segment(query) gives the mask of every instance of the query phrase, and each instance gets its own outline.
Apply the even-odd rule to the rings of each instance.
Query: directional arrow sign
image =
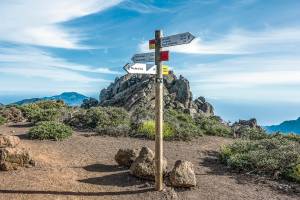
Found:
[[[154,62],[155,60],[155,53],[153,52],[149,53],[136,54],[134,55],[131,60],[135,63],[139,63]],[[165,61],[169,60],[169,52],[167,51],[161,51],[160,58],[161,56],[161,61]]]
[[[151,64],[137,63],[129,63],[124,66],[124,70],[128,72],[128,73],[143,74],[156,74],[156,65]]]
[[[195,37],[191,33],[187,32],[185,33],[183,33],[170,36],[164,37],[161,40],[161,46],[164,47],[174,46],[178,45],[187,44],[191,42]],[[155,47],[155,40],[149,40],[149,47],[150,49],[154,49]]]
[[[135,63],[153,62],[155,61],[155,53],[153,52],[149,53],[136,54],[134,55],[131,60]]]

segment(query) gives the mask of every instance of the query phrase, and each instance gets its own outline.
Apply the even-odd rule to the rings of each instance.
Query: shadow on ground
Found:
[[[94,164],[83,167],[83,169],[93,172],[107,172],[107,173],[111,172],[110,174],[99,177],[95,177],[79,180],[78,181],[82,183],[86,183],[90,184],[99,185],[113,186],[124,187],[132,186],[141,185],[145,183],[146,182],[129,174],[129,170],[126,168],[115,165],[110,165],[102,164],[96,163],[98,164]]]
[[[154,191],[154,189],[152,188],[148,188],[146,189],[137,190],[131,191],[126,191],[108,192],[82,192],[64,191],[47,191],[29,190],[0,190],[0,194],[23,194],[50,195],[56,195],[75,196],[113,196],[126,195],[130,195],[144,193],[152,191]]]
[[[108,165],[102,164],[96,163],[98,164],[94,164],[83,167],[86,171],[95,172],[114,172],[127,170],[126,168],[116,165]]]

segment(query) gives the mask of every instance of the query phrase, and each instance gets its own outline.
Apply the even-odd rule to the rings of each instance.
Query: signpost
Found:
[[[155,49],[155,52],[150,53],[136,54],[131,59],[134,63],[129,63],[124,66],[124,68],[128,73],[145,74],[156,74],[155,101],[156,118],[155,125],[156,132],[155,139],[155,187],[157,191],[161,191],[163,188],[163,124],[163,75],[169,74],[169,70],[168,66],[163,66],[162,61],[169,61],[169,51],[162,51],[162,47],[168,47],[177,45],[188,44],[195,38],[192,34],[188,32],[174,35],[166,37],[163,37],[162,31],[156,29],[155,34],[155,39],[149,41],[149,49]],[[150,62],[155,62],[155,65],[151,64],[144,64]]]

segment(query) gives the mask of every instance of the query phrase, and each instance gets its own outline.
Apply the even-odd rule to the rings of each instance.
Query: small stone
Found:
[[[196,178],[193,165],[191,162],[187,161],[177,160],[173,169],[170,173],[170,182],[172,186],[177,187],[192,187],[196,186]]]

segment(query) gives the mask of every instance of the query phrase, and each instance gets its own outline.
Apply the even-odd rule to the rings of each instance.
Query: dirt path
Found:
[[[222,144],[231,143],[230,139],[214,137],[205,137],[189,142],[165,142],[164,151],[167,158],[169,167],[173,166],[176,160],[181,159],[192,161],[195,167],[197,179],[197,187],[190,190],[174,190],[170,188],[163,192],[157,192],[153,191],[153,183],[138,179],[129,175],[127,170],[116,166],[114,160],[114,156],[119,148],[132,148],[136,147],[147,146],[154,149],[154,141],[128,138],[100,137],[101,136],[84,137],[82,133],[75,133],[70,139],[60,142],[48,141],[28,140],[25,135],[28,129],[27,127],[11,126],[1,126],[0,133],[5,134],[18,135],[22,140],[22,146],[30,150],[33,157],[37,162],[37,166],[10,172],[0,172],[0,200],[14,199],[14,200],[73,199],[127,199],[131,200],[152,199],[195,199],[211,200],[220,199],[224,200],[245,199],[281,199],[300,199],[295,193],[293,195],[282,192],[271,186],[270,181],[264,183],[253,178],[248,177],[227,172],[226,168],[219,164],[216,159],[216,152]]]

